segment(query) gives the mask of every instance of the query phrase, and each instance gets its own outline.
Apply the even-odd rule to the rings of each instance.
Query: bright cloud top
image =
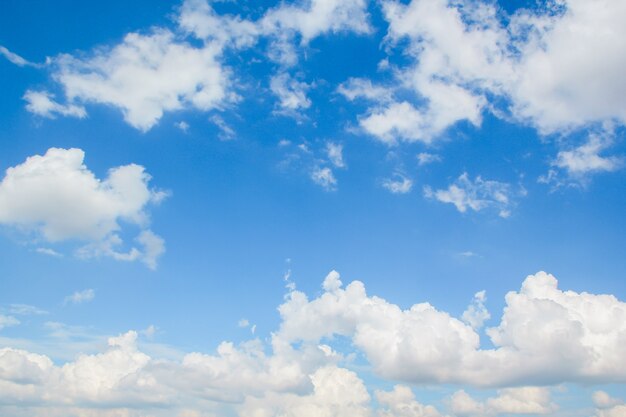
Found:
[[[25,231],[34,231],[42,239],[51,243],[66,241],[81,241],[89,244],[80,250],[83,255],[90,256],[104,254],[120,259],[132,260],[139,259],[151,267],[156,266],[156,259],[163,251],[163,241],[147,229],[149,222],[146,207],[162,200],[167,194],[149,189],[148,184],[150,177],[141,166],[133,164],[112,168],[104,180],[99,180],[84,164],[84,152],[79,149],[65,149],[51,148],[45,154],[30,157],[23,163],[8,169],[0,185],[0,224],[17,227]],[[128,253],[117,252],[115,248],[122,243],[119,233],[123,224],[132,224],[142,229],[138,239],[144,250],[134,248]]]

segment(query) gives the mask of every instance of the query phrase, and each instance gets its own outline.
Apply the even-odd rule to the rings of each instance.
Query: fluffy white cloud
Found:
[[[82,291],[77,291],[70,295],[65,298],[64,302],[67,303],[79,304],[92,301],[95,296],[95,291],[92,289],[87,289]]]
[[[406,310],[377,297],[367,297],[362,283],[355,281],[344,288],[335,288],[310,301],[303,293],[294,290],[286,303],[279,308],[283,320],[278,336],[288,340],[314,341],[337,334],[350,337],[355,345],[364,353],[378,374],[384,377],[419,383],[450,382],[484,386],[520,384],[545,384],[566,381],[626,381],[626,368],[622,361],[626,328],[621,318],[626,312],[626,304],[611,296],[559,291],[555,278],[545,273],[539,273],[525,280],[520,291],[507,293],[504,314],[498,326],[486,330],[494,349],[480,349],[480,336],[472,327],[426,303],[417,304]]]
[[[121,222],[137,225],[143,229],[137,239],[144,248],[143,252],[133,248],[128,255],[129,259],[141,259],[151,267],[155,266],[156,259],[163,251],[163,241],[147,229],[148,219],[146,208],[148,204],[157,203],[165,197],[165,193],[152,190],[148,187],[150,177],[141,166],[133,164],[112,168],[104,180],[99,180],[84,164],[84,152],[79,149],[63,149],[51,148],[45,154],[30,157],[23,163],[8,169],[0,185],[0,223],[35,232],[48,242],[75,240],[89,243],[79,251],[84,256],[102,254],[117,257],[111,247],[123,243],[117,233],[121,230]]]
[[[179,41],[172,32],[162,29],[155,29],[150,35],[131,33],[125,36],[123,42],[111,48],[97,49],[85,59],[63,54],[53,60],[57,68],[53,76],[63,87],[68,100],[74,102],[107,104],[121,109],[127,122],[138,129],[146,131],[156,124],[165,112],[190,107],[205,111],[225,105],[233,97],[228,91],[230,77],[219,61],[222,48],[219,43],[208,43],[201,47],[194,47],[185,42]]]
[[[611,157],[601,156],[600,153],[610,146],[610,142],[596,135],[591,135],[587,142],[573,149],[560,151],[557,156],[554,165],[567,171],[569,175],[577,177],[593,172],[609,171],[613,171],[619,168],[622,161],[617,157]]]
[[[478,329],[482,327],[483,323],[491,317],[484,304],[486,300],[486,294],[485,290],[475,293],[473,301],[463,313],[462,316],[462,320],[473,328]],[[462,256],[467,257],[476,256],[472,252],[465,252],[460,255]]]
[[[377,401],[382,408],[377,412],[377,417],[440,417],[442,416],[435,407],[428,405],[424,405],[416,401],[413,393],[409,387],[400,385],[396,385],[393,390],[388,392],[377,390],[375,394]]]
[[[556,410],[548,388],[522,387],[518,385],[551,384],[563,382],[625,382],[624,349],[626,304],[611,296],[558,290],[555,278],[543,272],[526,278],[520,291],[507,293],[505,310],[498,327],[486,330],[494,347],[487,349],[480,348],[480,336],[472,327],[426,303],[417,304],[405,310],[376,296],[368,296],[362,283],[355,281],[344,287],[337,272],[333,271],[324,279],[322,295],[309,301],[304,294],[293,289],[279,309],[282,320],[281,328],[270,337],[270,346],[257,339],[237,345],[229,342],[220,343],[215,354],[189,353],[180,360],[153,359],[138,348],[136,331],[109,339],[109,346],[103,353],[84,355],[62,365],[55,365],[48,357],[13,348],[0,349],[0,413],[13,417],[44,408],[52,415],[129,416],[136,410],[143,410],[140,416],[186,415],[190,413],[231,415],[233,411],[244,417],[353,415],[367,417],[440,417],[435,407],[419,404],[408,387],[396,386],[391,392],[375,391],[378,408],[373,408],[365,384],[356,373],[337,365],[346,359],[332,349],[333,335],[344,335],[367,358],[379,376],[416,383],[461,383],[476,386],[517,386],[498,390],[497,395],[479,402],[462,390],[451,396],[449,403],[455,415],[546,414]],[[619,416],[623,405],[607,395],[595,393],[599,417]]]
[[[505,218],[510,215],[511,199],[512,193],[510,185],[506,183],[490,180],[484,180],[479,176],[472,181],[469,177],[467,173],[463,173],[457,180],[446,189],[434,190],[427,186],[424,189],[424,193],[427,198],[432,198],[444,203],[449,203],[454,205],[460,213],[464,213],[469,209],[475,211],[479,211],[489,207],[497,208],[500,216]]]
[[[67,105],[63,105],[53,100],[53,96],[49,93],[44,91],[36,91],[28,90],[23,97],[26,102],[27,100],[26,110],[43,117],[53,118],[57,115],[68,116],[83,118],[87,115],[86,110],[82,106],[71,104]]]
[[[370,398],[362,381],[354,372],[333,366],[319,368],[311,376],[311,382],[313,386],[313,391],[310,395],[278,394],[271,393],[261,398],[248,397],[240,412],[241,417],[271,417],[275,416],[290,417],[322,417],[345,416],[366,417],[370,416],[369,404]]]
[[[368,22],[367,5],[367,0],[313,0],[293,5],[282,5],[275,9],[268,11],[260,23],[266,32],[274,33],[286,31],[295,31],[301,35],[303,43],[307,43],[313,38],[329,32],[342,32],[369,33],[371,29]]]
[[[399,173],[395,173],[395,177],[386,179],[382,182],[382,186],[390,192],[394,194],[405,194],[411,191],[413,185],[413,181],[409,178]]]
[[[545,7],[532,10],[520,9],[506,19],[496,3],[483,1],[412,0],[408,2],[386,0],[382,2],[383,15],[389,23],[386,46],[398,50],[409,58],[409,62],[394,66],[384,61],[393,71],[393,80],[382,85],[374,85],[367,79],[351,79],[338,89],[349,101],[361,96],[373,102],[366,114],[358,119],[364,131],[385,142],[410,141],[430,142],[444,133],[447,128],[463,121],[479,126],[484,110],[534,126],[543,134],[566,133],[600,123],[615,121],[622,125],[626,124],[626,87],[622,75],[626,60],[621,52],[625,46],[626,32],[622,23],[626,16],[626,7],[621,0],[602,0],[593,4],[583,0],[550,1]],[[585,159],[599,169],[607,167],[612,161]]]
[[[510,388],[498,390],[498,396],[489,398],[483,402],[478,401],[473,398],[463,390],[458,391],[450,398],[451,408],[455,416],[474,416],[479,417],[501,415],[522,414],[527,415],[531,414],[536,415],[540,415],[549,414],[557,410],[556,404],[552,403],[549,389],[541,387],[521,387],[519,388]]]

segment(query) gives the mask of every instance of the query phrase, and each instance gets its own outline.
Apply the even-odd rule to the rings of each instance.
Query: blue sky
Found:
[[[626,237],[624,180],[626,107],[625,6],[619,0],[523,2],[418,0],[407,1],[321,0],[286,2],[231,2],[196,0],[168,2],[9,2],[0,5],[0,147],[0,414],[10,416],[356,416],[399,417],[544,415],[613,417],[626,415],[625,305]]]

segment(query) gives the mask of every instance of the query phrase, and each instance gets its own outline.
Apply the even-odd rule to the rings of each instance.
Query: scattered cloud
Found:
[[[17,315],[44,315],[48,314],[48,312],[37,307],[31,305],[25,304],[11,304],[9,307],[9,313]]]
[[[78,253],[85,257],[103,255],[122,260],[142,259],[149,267],[154,267],[158,256],[164,251],[163,241],[147,229],[149,219],[146,206],[160,202],[168,194],[148,188],[150,177],[141,166],[133,164],[112,168],[105,179],[99,180],[84,164],[84,152],[79,149],[65,149],[51,148],[43,155],[30,156],[24,163],[8,169],[0,185],[0,223],[36,233],[37,237],[51,243],[71,240],[88,242]],[[136,240],[144,247],[143,252],[133,247],[127,255],[118,253],[112,249],[123,243],[118,234],[122,227],[122,222],[143,228]]]
[[[459,212],[464,213],[469,209],[475,211],[480,211],[487,208],[492,207],[497,209],[500,217],[507,218],[510,214],[510,209],[513,204],[511,200],[512,194],[510,184],[491,180],[484,180],[479,176],[472,181],[467,173],[463,173],[457,180],[446,189],[434,190],[427,185],[424,189],[424,195],[428,198],[435,199],[441,202],[453,204]]]
[[[64,105],[60,104],[53,100],[54,96],[47,92],[43,91],[38,91],[28,90],[25,94],[23,98],[27,102],[26,109],[31,112],[37,115],[48,118],[53,118],[58,115],[75,117],[79,118],[83,118],[87,116],[86,110],[82,106],[73,104]]]
[[[475,293],[472,303],[468,307],[463,313],[461,318],[465,323],[469,325],[474,329],[478,329],[482,327],[485,321],[490,319],[491,316],[484,304],[486,300],[486,293],[485,290]]]
[[[60,253],[50,248],[40,247],[35,249],[36,252],[42,254],[54,257],[63,257],[63,254]]]
[[[64,304],[81,304],[85,303],[90,302],[94,299],[95,295],[95,291],[92,289],[88,289],[81,291],[77,291],[72,294],[64,298]]]
[[[215,125],[219,128],[220,132],[218,135],[219,139],[225,141],[234,139],[236,135],[235,131],[227,124],[221,116],[217,115],[212,115],[209,120]]]
[[[345,168],[345,163],[343,157],[343,144],[328,142],[326,145],[326,150],[328,158],[332,165],[338,168]]]
[[[187,122],[183,121],[178,122],[174,123],[175,126],[182,131],[182,132],[187,133],[190,127],[190,126]]]
[[[590,173],[606,171],[613,171],[621,167],[623,161],[619,158],[614,156],[601,156],[600,153],[610,146],[610,142],[596,135],[591,135],[586,143],[570,150],[563,150],[559,152],[553,165],[564,170],[572,177],[580,177]]]
[[[328,191],[332,191],[336,190],[337,185],[337,181],[334,175],[332,170],[328,167],[315,167],[312,171],[310,175],[312,180],[323,188]]]
[[[383,180],[382,185],[385,188],[390,192],[394,194],[405,194],[410,192],[413,186],[413,181],[407,177],[399,173],[396,173],[393,178],[390,178]]]
[[[438,155],[426,152],[422,152],[417,155],[418,163],[421,166],[441,161],[441,157]]]
[[[7,327],[19,325],[20,321],[14,317],[0,314],[0,330]]]
[[[270,88],[273,94],[278,97],[279,102],[278,103],[279,113],[292,114],[297,114],[298,111],[307,109],[311,106],[311,102],[306,95],[307,90],[309,90],[311,86],[305,82],[299,81],[287,73],[282,73],[272,77],[270,81]]]

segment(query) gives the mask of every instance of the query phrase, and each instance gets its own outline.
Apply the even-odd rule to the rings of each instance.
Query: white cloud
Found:
[[[60,253],[50,248],[38,247],[40,248],[36,248],[36,252],[42,254],[55,257],[60,257],[64,256]]]
[[[187,122],[183,121],[179,121],[181,122],[176,122],[174,125],[183,132],[186,133],[187,133],[190,127],[190,126]]]
[[[596,135],[591,135],[586,143],[570,150],[563,150],[559,152],[553,164],[557,167],[566,170],[569,175],[575,177],[580,177],[589,173],[607,171],[613,171],[619,168],[622,162],[620,158],[616,157],[604,157],[599,154],[610,146],[610,142]]]
[[[40,116],[49,118],[53,118],[57,115],[77,117],[82,118],[86,117],[87,114],[84,107],[72,104],[66,105],[61,105],[53,100],[53,95],[44,91],[36,91],[28,90],[23,97],[25,101],[27,101],[26,109],[31,112]]]
[[[361,78],[351,78],[342,84],[337,88],[337,92],[341,94],[349,100],[353,101],[359,98],[380,102],[391,101],[392,97],[392,92],[390,89],[380,86],[373,85],[372,80]]]
[[[405,194],[411,191],[413,184],[412,180],[397,172],[393,178],[386,179],[382,182],[382,186],[390,192],[394,194]]]
[[[306,44],[315,37],[331,32],[351,32],[364,34],[371,32],[366,0],[313,0],[305,2],[300,2],[293,5],[282,5],[267,12],[260,23],[264,32],[278,36],[290,36],[290,32],[297,32],[301,37],[302,43]]]
[[[290,113],[297,112],[300,110],[305,110],[311,106],[311,102],[306,95],[306,91],[311,87],[307,83],[299,81],[287,73],[282,73],[272,77],[270,81],[270,88],[273,94],[277,96],[279,100],[278,104],[281,110],[282,111]]]
[[[48,314],[48,312],[37,307],[31,305],[25,304],[11,304],[9,310],[11,314],[22,315],[44,315]]]
[[[509,184],[490,180],[484,180],[479,176],[472,181],[469,177],[467,173],[463,173],[457,180],[446,189],[434,190],[428,186],[424,188],[424,193],[427,198],[432,198],[444,203],[449,203],[454,205],[460,213],[464,213],[469,209],[475,211],[479,211],[489,207],[493,207],[499,210],[499,215],[505,218],[510,215],[511,199],[512,193]]]
[[[327,167],[315,167],[311,172],[310,176],[313,181],[314,182],[324,188],[325,190],[330,191],[336,190],[337,185],[337,181],[331,169]]]
[[[17,54],[13,53],[4,46],[0,45],[0,55],[4,56],[7,60],[16,65],[21,67],[26,66],[38,66],[30,62]]]
[[[602,409],[610,408],[624,403],[624,401],[620,399],[611,397],[610,395],[603,391],[597,391],[593,393],[592,398],[595,406]]]
[[[238,48],[242,48],[252,46],[257,41],[260,31],[256,23],[242,18],[238,16],[221,16],[216,13],[208,2],[204,0],[185,0],[181,8],[178,18],[178,24],[182,30],[208,42],[214,42],[224,45],[230,45]]]
[[[310,395],[278,394],[271,393],[261,398],[248,397],[240,412],[241,417],[268,417],[272,416],[295,417],[322,417],[343,416],[366,417],[370,416],[369,404],[370,398],[362,381],[355,373],[346,369],[330,366],[320,368],[311,375],[311,382],[313,386],[313,391]]]
[[[626,352],[620,341],[626,334],[626,326],[620,317],[626,313],[626,304],[611,296],[558,290],[555,277],[542,272],[525,279],[520,291],[507,293],[504,314],[499,325],[486,330],[494,349],[480,349],[480,335],[470,326],[427,303],[416,304],[405,310],[380,298],[367,296],[362,283],[356,281],[343,288],[327,292],[310,302],[302,292],[293,291],[286,303],[279,308],[283,322],[277,337],[288,340],[314,341],[334,335],[347,336],[363,352],[379,376],[416,383],[462,383],[478,386],[499,386],[526,384],[549,384],[567,381],[626,381],[626,366],[621,359]]]
[[[442,135],[448,127],[464,121],[479,126],[484,111],[536,127],[541,134],[566,133],[604,122],[616,121],[620,125],[626,124],[626,87],[622,75],[626,62],[623,51],[626,46],[626,30],[622,22],[626,19],[626,7],[621,0],[602,0],[595,4],[584,0],[568,0],[548,2],[546,8],[520,9],[505,20],[497,3],[482,1],[413,0],[409,1],[383,0],[383,15],[389,24],[385,45],[391,57],[397,51],[409,58],[409,62],[394,66],[383,60],[394,76],[392,80],[376,87],[367,79],[349,80],[338,90],[351,101],[360,96],[374,102],[359,121],[365,132],[388,143],[400,141],[422,141],[428,143]]]
[[[376,398],[381,407],[377,414],[378,417],[442,417],[435,407],[428,405],[424,405],[416,401],[413,393],[409,387],[399,385],[395,385],[393,390],[388,392],[377,390],[375,393]]]
[[[462,320],[466,323],[470,325],[473,329],[477,329],[481,328],[486,320],[490,319],[490,314],[483,303],[486,301],[486,294],[485,290],[475,293],[472,303],[468,307],[462,314]]]
[[[426,152],[422,152],[417,155],[418,163],[421,166],[436,162],[440,162],[442,158],[438,155]]]
[[[505,310],[499,326],[487,330],[494,348],[481,349],[479,334],[470,326],[427,303],[417,304],[405,310],[376,296],[368,296],[362,283],[355,281],[344,287],[337,272],[332,270],[324,280],[322,294],[310,301],[303,293],[292,289],[279,309],[282,320],[279,330],[271,335],[268,345],[257,339],[236,345],[229,342],[220,343],[215,354],[189,353],[180,360],[153,359],[137,347],[137,333],[132,331],[109,339],[109,347],[100,353],[79,356],[63,365],[56,365],[46,356],[12,348],[0,348],[0,412],[11,417],[33,415],[41,407],[55,412],[49,415],[128,416],[137,411],[139,415],[170,416],[185,413],[228,415],[235,413],[245,417],[297,416],[440,417],[435,407],[420,404],[407,386],[396,386],[389,392],[375,391],[378,407],[374,408],[363,380],[353,371],[339,365],[345,358],[333,349],[334,335],[343,335],[367,358],[377,376],[414,383],[461,383],[473,386],[508,386],[485,400],[477,401],[462,390],[455,393],[449,402],[455,414],[480,416],[522,414],[547,414],[556,410],[548,389],[522,385],[553,384],[564,382],[622,382],[626,380],[626,367],[623,362],[626,304],[611,296],[558,290],[555,278],[543,272],[527,277],[519,291],[507,293]],[[619,417],[621,404],[607,395],[595,394],[598,417]],[[49,326],[60,331],[63,339],[65,327],[53,323]]]
[[[51,243],[70,240],[88,242],[80,252],[84,256],[103,254],[116,258],[141,259],[151,267],[155,265],[156,259],[163,251],[163,241],[146,228],[149,222],[146,206],[162,200],[167,194],[147,188],[150,177],[141,166],[133,164],[112,168],[105,179],[99,180],[84,164],[84,152],[79,149],[65,149],[51,148],[43,155],[30,156],[24,163],[8,169],[0,185],[0,223],[35,232],[44,240]],[[135,225],[143,229],[137,239],[144,247],[143,253],[134,248],[127,256],[114,252],[113,247],[122,243],[118,233],[122,228],[122,222]]]
[[[95,296],[95,291],[92,289],[87,289],[82,291],[77,291],[70,295],[64,298],[64,304],[70,303],[75,304],[80,304],[92,301]]]
[[[343,145],[336,143],[328,142],[326,145],[326,150],[329,161],[337,168],[345,168],[345,163],[343,157]]]
[[[483,402],[477,401],[463,390],[457,391],[451,398],[451,408],[455,415],[460,417],[465,416],[474,416],[478,417],[502,415],[520,414],[527,415],[543,415],[552,413],[558,409],[557,404],[552,403],[549,389],[541,387],[521,387],[517,388],[510,388],[498,390],[498,396],[489,398]]]
[[[0,330],[1,330],[6,327],[15,326],[21,323],[20,322],[20,321],[14,317],[0,314]]]
[[[230,140],[234,139],[236,134],[234,130],[227,124],[221,116],[217,115],[212,115],[209,120],[219,128],[220,132],[218,136],[220,140]]]
[[[178,41],[174,34],[164,29],[155,29],[152,33],[145,35],[134,33],[127,34],[122,42],[112,48],[95,49],[87,58],[80,58],[69,55],[61,55],[53,60],[57,68],[53,76],[64,88],[67,99],[71,102],[107,104],[118,108],[123,112],[125,120],[135,128],[146,131],[153,127],[166,111],[180,110],[189,107],[205,111],[223,106],[234,97],[228,91],[230,84],[228,72],[220,64],[221,46],[216,43],[209,43],[198,49],[187,43]]]

